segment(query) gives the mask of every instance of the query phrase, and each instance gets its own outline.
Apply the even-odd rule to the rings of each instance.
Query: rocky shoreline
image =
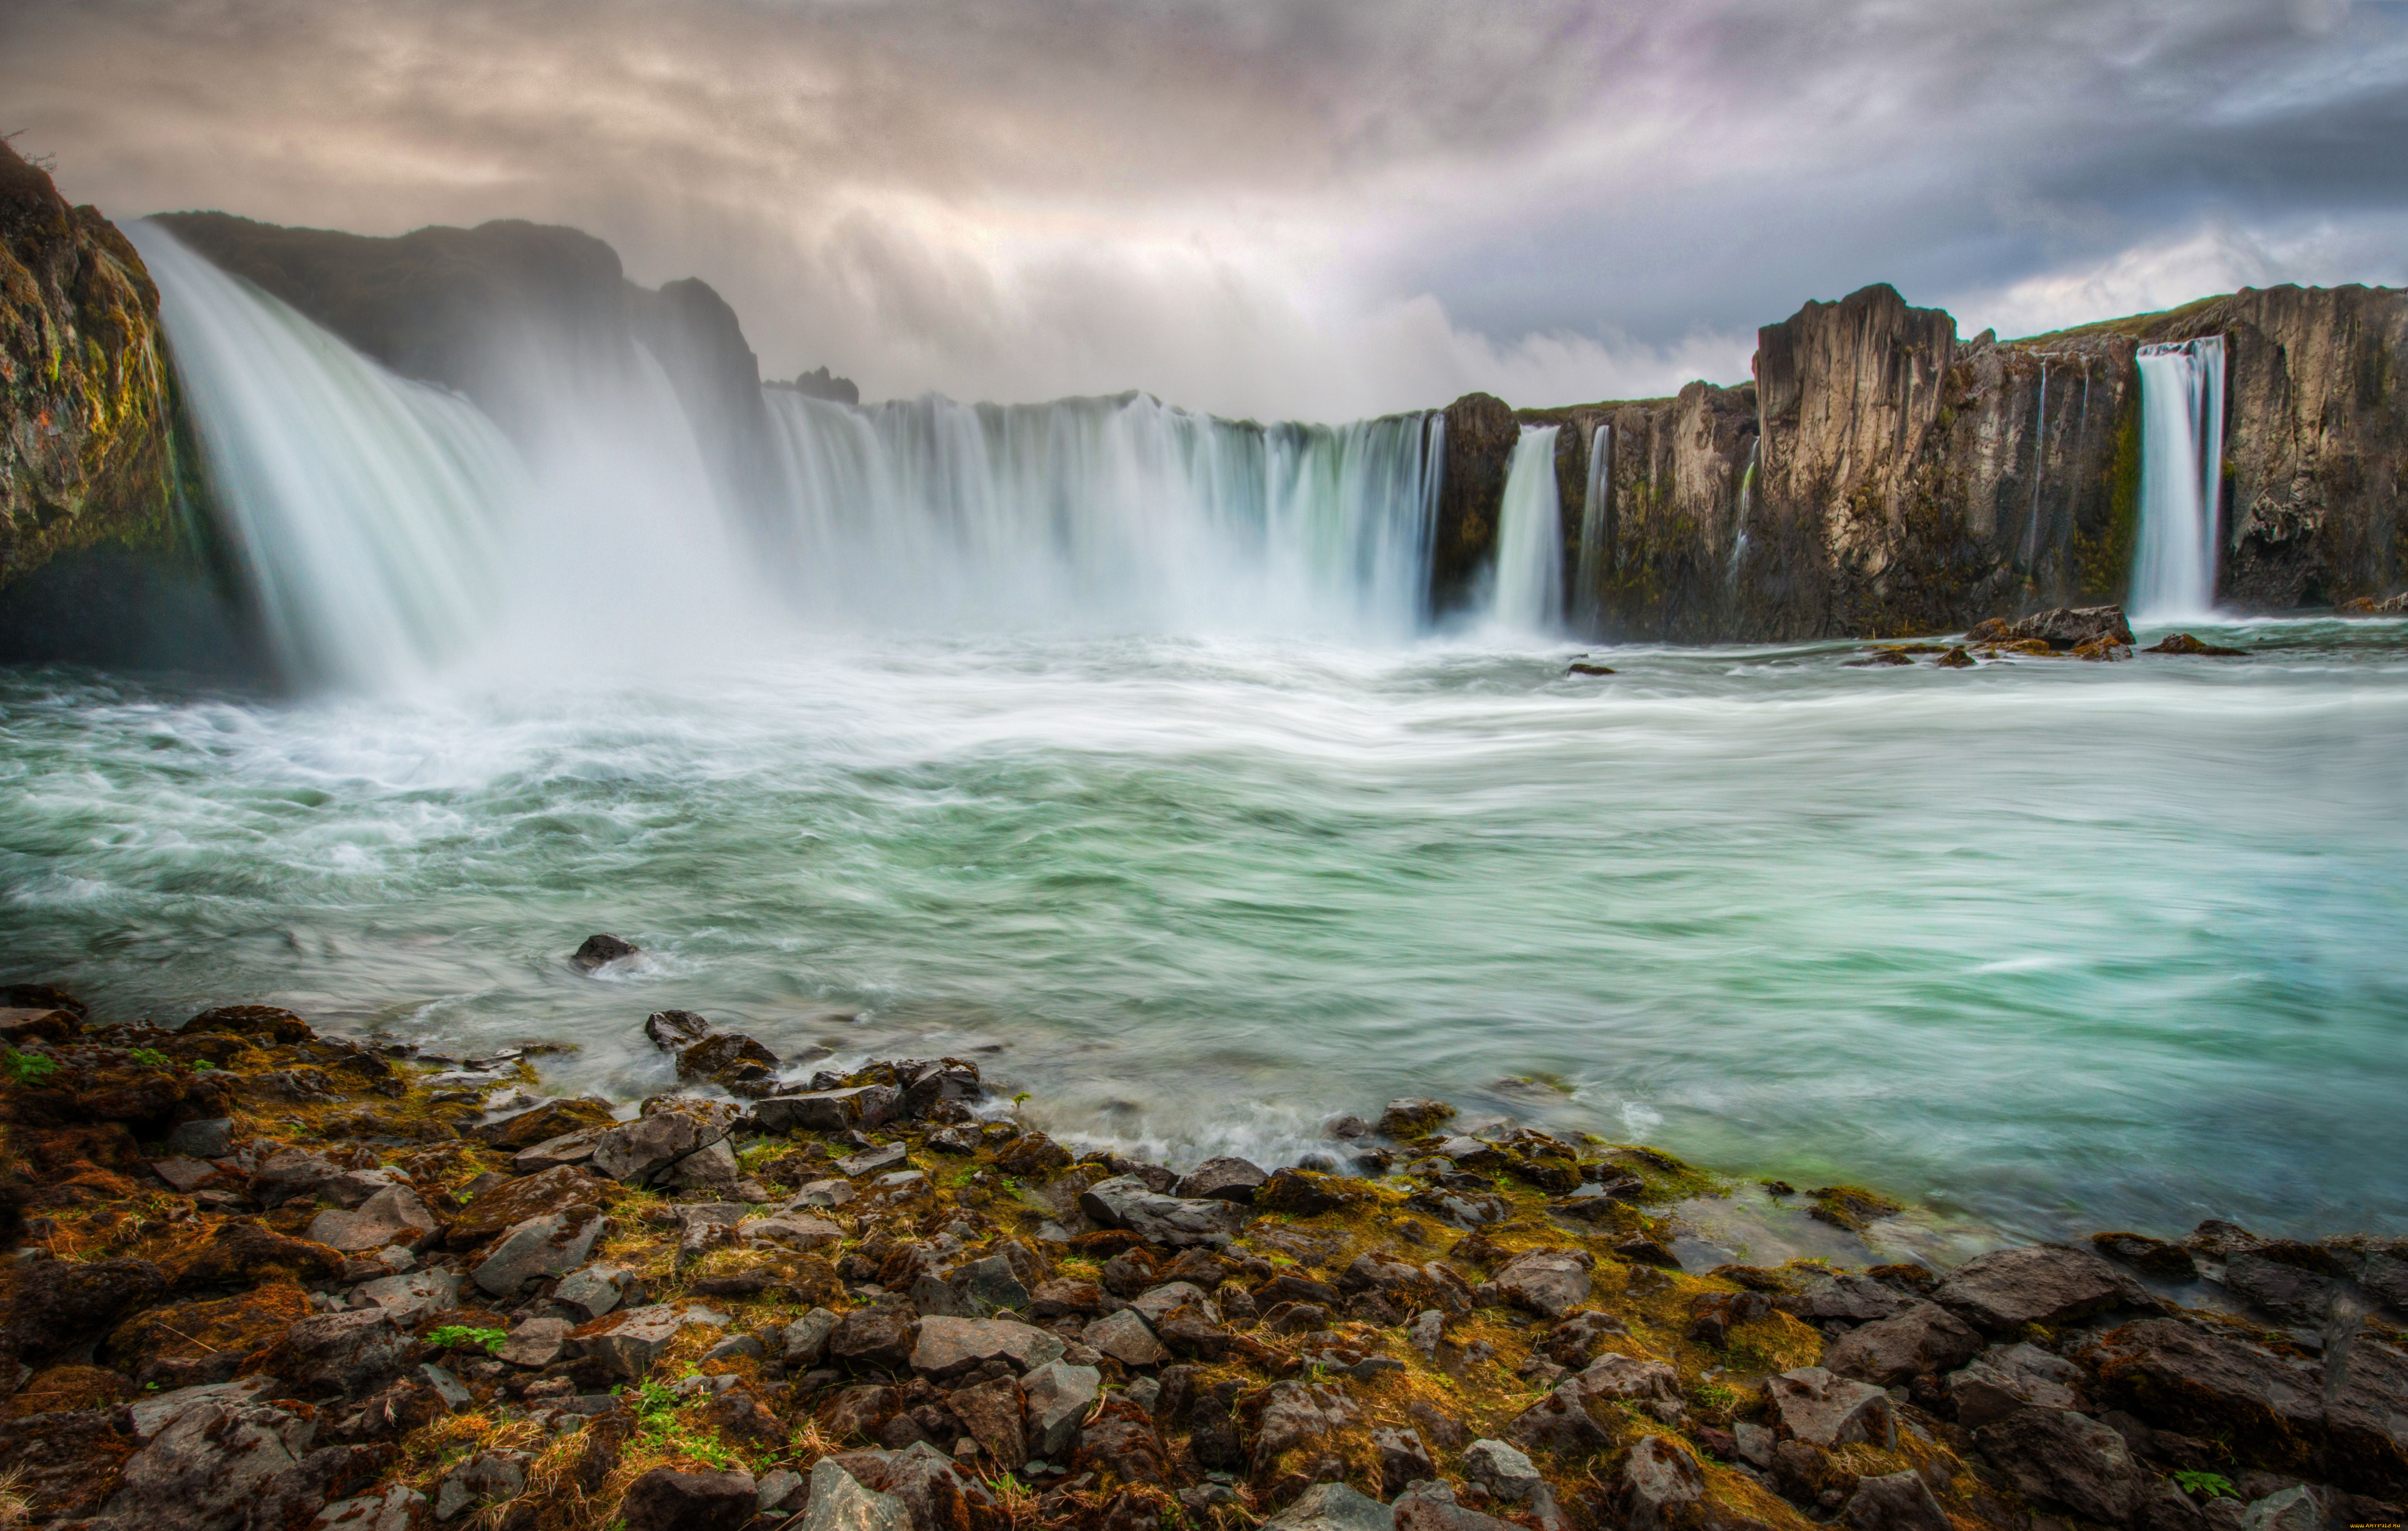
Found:
[[[2212,1222],[2177,1244],[2128,1233],[1998,1251],[1945,1271],[1916,1265],[1680,1267],[1666,1210],[1708,1180],[1659,1152],[1498,1123],[1466,1132],[1450,1106],[1416,1099],[1331,1123],[1327,1156],[1280,1169],[1219,1158],[1184,1172],[1052,1142],[962,1060],[894,1061],[806,1079],[758,1043],[677,1010],[640,1022],[684,1082],[635,1107],[541,1096],[536,1049],[465,1062],[328,1035],[265,1006],[216,1008],[172,1031],[96,1015],[55,988],[0,991],[0,1525],[217,1531],[574,1531],[1273,1527],[1292,1531],[1845,1526],[1870,1531],[2129,1524],[2146,1531],[2275,1531],[2400,1523],[2408,1477],[2408,1239],[2275,1240]],[[1899,1209],[1871,1191],[1829,1186],[1802,1195],[1841,1228]],[[2227,1299],[2212,1311],[2160,1295],[2204,1281]],[[573,960],[599,967],[632,950],[598,937]]]

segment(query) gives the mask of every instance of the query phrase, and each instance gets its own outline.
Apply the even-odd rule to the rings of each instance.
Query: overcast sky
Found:
[[[576,225],[607,238],[644,283],[698,274],[733,302],[770,376],[827,362],[869,393],[1032,399],[1136,387],[1223,413],[1331,419],[1441,402],[1477,387],[1526,406],[1668,392],[1688,378],[1744,379],[1756,326],[1878,279],[2008,336],[2167,306],[2244,284],[2408,280],[2408,5],[2323,0],[1725,1],[1573,5],[1306,0],[0,0],[0,127],[114,218],[194,207],[374,234],[513,215]]]

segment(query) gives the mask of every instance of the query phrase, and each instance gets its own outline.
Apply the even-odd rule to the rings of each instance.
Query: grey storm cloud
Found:
[[[571,223],[611,240],[639,280],[699,274],[730,298],[773,374],[828,362],[873,392],[1024,398],[1134,387],[1225,412],[1334,416],[1438,402],[1474,386],[1528,404],[1665,391],[1688,376],[1743,377],[1756,326],[1875,279],[2012,334],[2176,302],[2244,281],[2401,280],[2408,244],[2408,6],[2051,0],[1967,7],[1876,0],[1726,0],[1684,6],[1046,0],[531,0],[474,6],[434,0],[12,0],[0,13],[0,125],[53,160],[64,189],[119,217],[194,206],[372,233],[512,215]]]

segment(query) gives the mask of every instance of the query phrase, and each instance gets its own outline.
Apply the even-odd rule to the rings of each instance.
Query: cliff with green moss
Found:
[[[1774,640],[1960,630],[1984,618],[2123,599],[2137,542],[2141,505],[2141,345],[2221,335],[2229,357],[2220,604],[2238,610],[2280,611],[2388,594],[2408,579],[2408,533],[2399,510],[2408,479],[2408,414],[2397,388],[2408,344],[2408,293],[2370,288],[2250,290],[2176,309],[2014,342],[1960,337],[1946,312],[1911,308],[1888,286],[1874,286],[1760,330],[1753,384],[1692,384],[1676,398],[1515,411],[1478,394],[1452,406],[1431,599],[1440,612],[1469,605],[1490,558],[1511,442],[1520,426],[1555,424],[1567,612],[1588,636],[1665,641]]]

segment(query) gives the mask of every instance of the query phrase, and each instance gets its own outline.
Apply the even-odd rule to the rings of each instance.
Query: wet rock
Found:
[[[638,954],[640,949],[633,943],[612,935],[596,934],[586,938],[569,958],[571,965],[583,972],[592,973],[609,964]]]
[[[1862,1440],[1887,1450],[1894,1442],[1895,1431],[1890,1401],[1885,1390],[1838,1376],[1822,1367],[1804,1367],[1782,1374],[1766,1382],[1766,1397],[1781,1435],[1821,1449]]]
[[[469,1128],[465,1136],[507,1152],[519,1153],[575,1134],[606,1129],[614,1123],[608,1104],[591,1099],[553,1099],[523,1111]]]
[[[1396,1523],[1396,1511],[1340,1481],[1313,1483],[1285,1509],[1263,1524],[1260,1531],[1391,1531]]]
[[[2026,1407],[1973,1431],[1979,1449],[2027,1497],[2061,1506],[2086,1519],[2118,1524],[2130,1517],[2146,1481],[2120,1435],[2103,1423],[2069,1411]]]
[[[1125,1309],[1088,1324],[1079,1336],[1083,1344],[1131,1367],[1157,1365],[1169,1354],[1142,1318],[1133,1310]]]
[[[1626,1523],[1634,1531],[1651,1531],[1684,1523],[1682,1510],[1704,1498],[1704,1474],[1693,1455],[1667,1437],[1644,1436],[1632,1447],[1615,1483],[1616,1498]]]
[[[1915,662],[1911,656],[1893,649],[1878,649],[1862,657],[1844,662],[1842,667],[1883,667],[1912,666]]]
[[[2064,1245],[2043,1244],[1992,1252],[1957,1267],[1934,1290],[1933,1298],[1974,1325],[1994,1333],[2014,1334],[2027,1324],[2059,1326],[2127,1305],[2152,1309],[2157,1305],[2138,1284],[2089,1252]]]
[[[1080,1196],[1080,1208],[1091,1219],[1105,1227],[1127,1229],[1150,1241],[1173,1247],[1203,1243],[1223,1243],[1254,1222],[1250,1209],[1223,1200],[1178,1198],[1153,1192],[1135,1177],[1117,1177],[1091,1187]]]
[[[953,1391],[948,1405],[966,1431],[975,1439],[1000,1471],[1018,1472],[1029,1458],[1020,1384],[1010,1378],[999,1378]]]
[[[676,1053],[676,1067],[679,1079],[717,1084],[738,1095],[765,1095],[776,1086],[779,1057],[753,1038],[736,1033],[714,1033]]]
[[[712,1035],[713,1027],[705,1016],[690,1010],[673,1009],[655,1012],[648,1016],[643,1027],[646,1037],[662,1052],[676,1054],[705,1040]]]
[[[2344,1286],[2333,1276],[2281,1257],[2272,1248],[2236,1253],[2226,1263],[2222,1282],[2228,1290],[2287,1324],[2310,1326],[2322,1325]]]
[[[241,1037],[255,1044],[291,1045],[313,1040],[315,1035],[311,1028],[292,1011],[274,1007],[245,1005],[215,1008],[196,1015],[180,1028],[183,1033],[207,1033]]]
[[[2109,1333],[2083,1357],[2092,1365],[2102,1401],[2127,1409],[2153,1426],[2207,1438],[2248,1439],[2262,1459],[2304,1466],[2317,1459],[2325,1426],[2324,1383],[2315,1372],[2291,1366],[2263,1348],[2166,1318],[2128,1324]]]
[[[1835,1319],[1859,1324],[1894,1317],[1908,1310],[1915,1300],[1875,1280],[1853,1273],[1835,1272],[1810,1278],[1795,1292],[1779,1292],[1773,1297],[1773,1307],[1793,1316],[1820,1323]]]
[[[871,1131],[896,1119],[899,1092],[888,1085],[867,1085],[767,1097],[753,1102],[750,1112],[766,1131],[776,1133],[810,1132],[839,1134],[850,1131]]]
[[[1407,1097],[1392,1101],[1386,1106],[1377,1124],[1377,1131],[1383,1136],[1401,1139],[1413,1139],[1423,1138],[1457,1114],[1455,1108],[1444,1102],[1423,1097]]]
[[[751,1522],[756,1510],[756,1482],[747,1471],[682,1471],[663,1467],[640,1475],[627,1488],[618,1512],[626,1531],[739,1531]]]
[[[1207,1161],[1176,1183],[1172,1194],[1182,1199],[1214,1199],[1251,1205],[1257,1190],[1269,1179],[1268,1172],[1240,1157],[1218,1157]]]
[[[331,1209],[320,1213],[309,1223],[308,1238],[346,1254],[377,1250],[394,1244],[411,1244],[434,1233],[438,1223],[415,1192],[395,1184],[377,1193],[353,1210]]]
[[[1080,1422],[1101,1395],[1101,1374],[1096,1368],[1057,1361],[1033,1369],[1020,1381],[1030,1455],[1050,1460],[1060,1460],[1075,1443]]]
[[[1985,1345],[1981,1335],[1945,1309],[1924,1302],[1893,1318],[1874,1321],[1851,1331],[1828,1351],[1823,1365],[1835,1373],[1883,1387],[1900,1386],[1918,1374],[1952,1372],[1980,1353]]]
[[[186,1411],[126,1464],[122,1482],[99,1515],[96,1531],[233,1531],[241,1525],[253,1499],[276,1475],[296,1467],[311,1443],[315,1424],[282,1410],[256,1404],[211,1404]]]
[[[1016,1371],[1025,1372],[1059,1360],[1067,1351],[1062,1339],[1045,1331],[1019,1322],[935,1316],[924,1318],[909,1359],[912,1370],[939,1380],[961,1375],[995,1359],[1008,1361]]]
[[[589,1164],[599,1142],[618,1123],[612,1123],[583,1128],[546,1139],[514,1152],[510,1162],[511,1173],[520,1176],[529,1176],[558,1167]]]
[[[842,1315],[829,1335],[825,1352],[830,1362],[856,1368],[870,1368],[896,1372],[908,1366],[915,1345],[911,1322],[896,1309],[878,1308],[856,1309]]]
[[[1938,667],[1954,668],[1976,667],[1978,662],[1972,658],[1964,646],[1952,646],[1947,651],[1934,660],[1933,664]]]
[[[2140,651],[2152,653],[2223,657],[2243,656],[2248,651],[2208,643],[2188,633],[2176,633],[2168,636],[2156,644]]]
[[[1952,1523],[1920,1475],[1912,1469],[1890,1474],[1859,1478],[1855,1491],[1842,1509],[1842,1519],[1856,1531],[1952,1531]]]
[[[1578,1249],[1536,1250],[1517,1256],[1497,1271],[1494,1281],[1500,1294],[1512,1304],[1552,1321],[1558,1321],[1589,1295],[1594,1257]]]
[[[2079,608],[2056,608],[2015,619],[1988,619],[1974,625],[1967,634],[1967,642],[2045,641],[2055,650],[2071,650],[2099,641],[2129,646],[2134,640],[2120,605]]]
[[[2081,1388],[2084,1379],[2080,1368],[2065,1359],[2028,1344],[1994,1347],[1946,1379],[1957,1423],[1969,1430],[2002,1418],[2027,1406],[2057,1409],[2075,1409],[2084,1404]]]
[[[2187,1282],[2198,1279],[2197,1264],[2189,1251],[2179,1245],[2131,1232],[2103,1232],[2091,1236],[2092,1246],[2102,1255],[2128,1266],[2148,1277],[2176,1282]]]
[[[961,1060],[949,1058],[923,1063],[906,1070],[898,1066],[899,1095],[897,1108],[901,1117],[916,1120],[928,1117],[947,1102],[975,1102],[983,1098],[985,1092],[977,1065]]]

